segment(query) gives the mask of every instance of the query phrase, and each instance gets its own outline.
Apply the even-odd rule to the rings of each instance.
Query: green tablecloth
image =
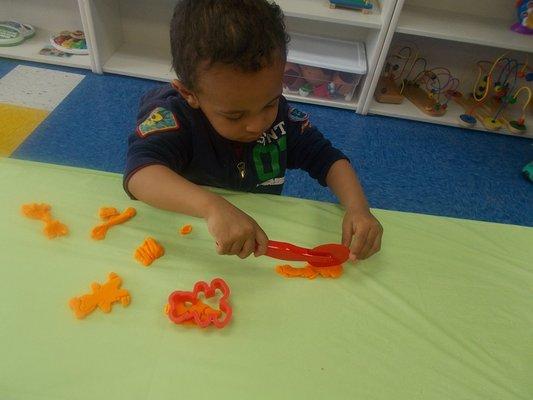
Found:
[[[274,272],[276,261],[265,257],[244,259],[218,256],[203,221],[158,210],[128,199],[121,189],[120,175],[4,159],[0,161],[0,304],[0,399],[224,399],[440,399],[444,400],[533,399],[533,229],[521,227],[386,211],[374,210],[386,230],[381,253],[356,265],[346,265],[344,276],[336,280],[283,279]],[[228,199],[256,218],[272,239],[289,241],[306,246],[339,240],[342,211],[334,205],[290,198],[224,192]],[[232,288],[233,322],[223,330],[201,330],[172,325],[161,311],[169,294],[176,289],[191,290],[195,281],[223,277]],[[132,296],[130,307],[115,306],[109,315],[97,310],[84,320],[76,320],[67,304],[71,297],[89,292],[91,281],[105,282],[109,271],[118,272]],[[41,232],[42,223],[21,216],[20,205],[33,202],[51,203],[54,217],[69,225],[70,236],[49,241]],[[104,242],[89,239],[90,229],[98,223],[97,210],[104,204],[122,209],[133,204],[139,213],[132,221],[110,230]],[[167,254],[147,269],[133,260],[134,249],[149,235],[163,243]],[[184,223],[193,223],[194,233],[184,238],[177,231]]]

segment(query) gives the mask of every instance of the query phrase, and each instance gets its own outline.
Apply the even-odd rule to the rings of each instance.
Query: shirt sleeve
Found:
[[[149,112],[146,107],[142,104],[137,125],[136,132],[130,135],[128,139],[128,146],[125,170],[123,178],[123,187],[127,194],[134,200],[134,196],[128,191],[128,184],[131,177],[139,170],[150,165],[163,165],[177,173],[182,172],[189,162],[192,156],[192,148],[190,132],[179,119],[178,113],[167,104],[152,106]]]
[[[311,177],[315,179],[323,186],[327,186],[326,179],[328,173],[332,165],[337,161],[343,159],[349,160],[346,155],[331,144],[318,129],[310,124],[308,115],[298,110],[287,105],[287,152],[287,167],[290,169],[302,169],[308,172]]]

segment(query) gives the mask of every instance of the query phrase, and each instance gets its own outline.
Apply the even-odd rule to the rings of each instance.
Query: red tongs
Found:
[[[289,243],[269,240],[267,247],[266,255],[273,258],[289,261],[304,261],[315,267],[327,267],[339,265],[345,262],[349,257],[350,251],[348,247],[340,244],[326,244],[318,246],[312,249],[303,248]]]

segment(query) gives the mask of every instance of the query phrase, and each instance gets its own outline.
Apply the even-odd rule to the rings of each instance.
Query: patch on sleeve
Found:
[[[145,137],[151,134],[173,130],[179,129],[180,125],[177,119],[174,114],[170,111],[162,107],[158,107],[152,111],[148,117],[137,127],[137,132],[140,137]]]
[[[301,124],[300,127],[300,133],[304,133],[305,130],[311,127],[311,125],[309,121],[309,115],[306,113],[299,110],[295,108],[290,107],[289,109],[288,116],[290,121],[296,122]]]
[[[294,122],[303,122],[309,119],[309,115],[308,114],[290,106],[288,114],[289,120],[293,121]]]

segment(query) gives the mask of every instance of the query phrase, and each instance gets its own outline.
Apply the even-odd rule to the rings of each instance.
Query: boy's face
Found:
[[[282,81],[284,70],[284,63],[280,61],[273,65],[262,69],[256,72],[242,72],[232,66],[221,64],[217,64],[199,74],[197,86],[198,90],[193,92],[183,88],[180,92],[192,107],[201,108],[215,130],[222,136],[230,140],[241,142],[253,142],[260,138],[264,131],[268,130],[276,119],[280,97],[282,93]]]

